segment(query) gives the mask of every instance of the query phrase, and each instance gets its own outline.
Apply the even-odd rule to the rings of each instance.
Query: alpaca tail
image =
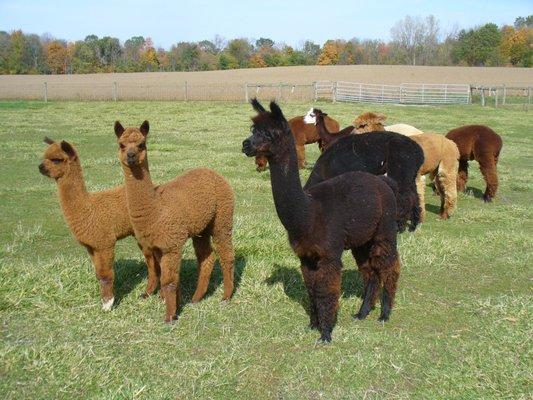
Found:
[[[412,199],[411,204],[412,204],[411,211],[411,219],[410,217],[411,222],[408,229],[412,233],[421,222],[422,218],[422,211],[418,195],[417,195],[415,191],[411,196]]]
[[[399,190],[398,185],[395,180],[384,175],[381,175],[380,177],[390,188],[393,192],[396,199],[398,196]]]

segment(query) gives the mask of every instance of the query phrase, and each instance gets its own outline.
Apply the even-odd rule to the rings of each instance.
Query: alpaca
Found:
[[[456,143],[460,153],[459,168],[457,179],[457,190],[461,191],[465,190],[468,177],[468,161],[473,160],[478,161],[481,172],[486,182],[486,188],[483,197],[484,202],[491,202],[497,191],[498,187],[497,165],[502,146],[502,138],[490,128],[483,125],[467,125],[449,131],[446,137]]]
[[[152,182],[148,165],[146,142],[150,124],[146,121],[138,128],[133,127],[125,128],[117,120],[114,128],[119,146],[119,158],[124,173],[126,198],[129,215],[137,239],[143,248],[151,249],[161,266],[160,283],[166,305],[165,322],[170,323],[176,319],[179,297],[179,276],[183,246],[188,238],[191,237],[198,262],[199,273],[198,286],[192,299],[193,303],[199,301],[206,293],[215,260],[211,243],[211,237],[219,255],[222,269],[224,286],[223,300],[229,299],[233,291],[233,276],[234,250],[232,242],[234,195],[229,183],[220,175],[211,169],[201,168],[191,170],[156,188]]]
[[[384,126],[384,121],[388,118],[384,115],[371,112],[365,112],[356,118],[353,123],[357,133],[371,132],[376,131],[386,131],[398,133],[406,136],[410,136],[422,134],[424,132],[410,125],[401,123],[392,125]]]
[[[317,132],[320,137],[322,145],[322,151],[324,151],[332,145],[336,141],[349,135],[353,132],[354,128],[353,126],[349,126],[338,132],[334,134],[330,133],[325,123],[325,118],[327,114],[316,108],[312,110],[312,115],[314,119],[316,127]]]
[[[388,321],[394,300],[400,269],[400,263],[397,248],[396,204],[393,190],[395,183],[386,177],[381,178],[365,172],[349,172],[325,181],[303,191],[300,181],[294,141],[290,128],[279,106],[274,102],[270,102],[270,113],[254,98],[252,104],[258,114],[253,118],[252,135],[243,142],[243,152],[249,157],[264,155],[269,160],[272,191],[277,214],[288,233],[290,245],[300,260],[302,273],[310,300],[310,327],[320,330],[320,342],[330,342],[340,295],[342,262],[341,257],[344,249],[351,249],[364,280],[364,300],[355,318],[364,320],[375,303],[379,289],[383,286],[380,321]]]
[[[440,196],[441,200],[441,205],[439,215],[440,219],[448,219],[456,208],[457,198],[456,181],[459,156],[459,152],[455,143],[441,135],[434,133],[424,133],[418,129],[405,124],[399,124],[386,127],[382,124],[386,117],[380,114],[366,113],[356,119],[359,124],[356,128],[356,133],[365,132],[370,132],[370,128],[379,131],[385,130],[390,131],[395,127],[399,127],[401,132],[396,132],[408,136],[414,141],[419,144],[423,151],[424,155],[424,162],[418,172],[416,180],[416,185],[422,212],[421,215],[421,221],[425,220],[425,175],[429,174],[431,180],[435,179],[436,191]]]
[[[44,153],[44,160],[39,166],[39,170],[43,175],[55,179],[58,188],[60,204],[65,220],[76,240],[86,248],[94,266],[97,278],[100,284],[100,290],[103,310],[108,311],[112,308],[114,301],[113,283],[114,279],[114,249],[116,241],[134,234],[127,210],[125,192],[123,186],[99,192],[88,192],[85,185],[80,160],[77,152],[71,144],[65,141],[57,142],[45,137],[45,142],[49,145]],[[148,297],[155,289],[158,282],[159,266],[152,253],[147,249],[142,249],[148,269],[148,283],[143,298]]]
[[[311,115],[313,108],[311,108],[305,116],[298,116],[291,119],[288,122],[295,140],[299,167],[300,169],[305,167],[305,145],[317,142],[322,152],[323,150],[321,140],[316,130],[314,117]],[[339,132],[339,123],[335,120],[328,116],[325,119],[325,123],[330,132]],[[260,156],[256,156],[255,161],[257,171],[262,171],[266,170],[267,162],[267,158]]]
[[[339,132],[341,138],[328,143],[328,147],[318,159],[304,187],[305,190],[325,180],[349,171],[364,171],[379,175],[385,174],[396,181],[400,192],[397,197],[398,225],[399,231],[403,233],[410,219],[409,231],[414,231],[420,220],[421,211],[416,189],[416,180],[417,173],[424,161],[423,152],[419,145],[409,138],[392,132],[383,132],[361,135],[351,135],[354,126],[350,126]],[[327,129],[318,118],[317,123],[318,130],[323,136],[328,134]]]

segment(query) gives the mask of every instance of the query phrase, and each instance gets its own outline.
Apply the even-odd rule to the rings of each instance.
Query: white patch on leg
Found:
[[[304,117],[304,123],[308,124],[312,124],[315,125],[316,123],[316,116],[313,112],[313,108],[310,108],[310,109]]]
[[[114,297],[109,300],[105,302],[102,302],[102,310],[105,311],[110,311],[114,303]]]

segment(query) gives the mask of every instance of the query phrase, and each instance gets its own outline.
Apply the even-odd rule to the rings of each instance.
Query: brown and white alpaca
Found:
[[[386,116],[370,112],[367,112],[356,118],[354,124],[356,133],[361,133],[386,130],[399,133],[408,136],[414,141],[419,144],[424,153],[424,162],[421,167],[416,179],[417,191],[419,197],[422,210],[421,219],[425,219],[425,175],[429,174],[431,180],[435,179],[436,188],[441,198],[440,218],[447,219],[451,216],[456,207],[457,201],[457,191],[455,182],[457,178],[457,170],[459,162],[459,152],[454,142],[441,135],[434,133],[424,133],[416,128],[406,124],[400,124],[388,126],[383,126]],[[398,130],[392,130],[394,126],[398,127]]]
[[[314,143],[318,143],[320,150],[323,151],[322,141],[315,127],[316,120],[313,114],[313,108],[311,108],[306,115],[294,117],[288,121],[291,131],[295,140],[296,150],[298,158],[298,164],[300,169],[305,168],[305,145]],[[328,131],[334,134],[339,131],[339,123],[331,117],[327,116],[324,119]],[[268,163],[266,157],[260,156],[255,157],[255,162],[257,171],[265,171]]]
[[[151,250],[160,264],[161,270],[161,288],[166,304],[165,322],[172,322],[175,318],[179,300],[179,274],[183,247],[187,239],[191,236],[198,262],[199,270],[198,286],[191,302],[197,302],[205,295],[215,260],[211,243],[211,237],[221,261],[224,287],[223,300],[229,299],[233,291],[233,274],[234,252],[232,237],[234,202],[233,192],[228,182],[220,175],[211,169],[201,168],[191,170],[156,188],[152,182],[149,170],[146,145],[146,140],[149,130],[149,124],[146,120],[139,128],[133,127],[125,128],[117,121],[114,128],[119,146],[119,158],[124,172],[126,197],[129,215],[137,239],[143,248]]]
[[[49,145],[44,153],[44,160],[39,166],[39,171],[44,175],[54,179],[57,184],[61,208],[65,219],[76,240],[86,248],[94,266],[97,278],[99,282],[103,308],[106,312],[112,308],[114,301],[113,283],[114,279],[114,249],[116,241],[134,234],[127,210],[125,192],[122,186],[99,192],[88,192],[85,185],[80,160],[77,152],[71,144],[65,141],[57,142],[45,137],[45,142]],[[146,249],[142,249],[148,269],[148,282],[143,298],[152,294],[158,284],[159,267],[152,253]]]

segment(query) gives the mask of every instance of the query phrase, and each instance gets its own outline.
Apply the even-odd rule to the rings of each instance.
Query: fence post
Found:
[[[117,81],[113,82],[113,99],[116,103],[117,99],[117,82],[115,82]]]
[[[314,85],[314,101],[316,102],[318,98],[317,87],[317,83],[315,80]]]
[[[184,92],[185,100],[187,103],[188,99],[188,83],[186,80],[184,83]]]
[[[485,105],[485,87],[482,86],[481,89],[481,104],[483,108]]]
[[[384,101],[384,85],[382,85],[381,92],[381,102],[383,105]]]
[[[495,89],[495,108],[499,107],[498,106],[498,103],[499,89],[497,86]]]
[[[528,98],[526,111],[529,111],[529,107],[531,102],[531,88],[532,87],[528,86]]]
[[[43,92],[44,102],[47,102],[48,101],[48,97],[47,82],[44,82]]]
[[[248,93],[248,84],[246,83],[244,83],[245,100],[246,104],[247,103],[249,102]]]
[[[447,96],[448,84],[445,85],[444,98],[444,102],[447,103]]]
[[[506,101],[507,89],[505,84],[503,84],[503,90],[502,101],[502,105],[504,106],[506,105]]]
[[[359,102],[361,102],[362,94],[362,85],[360,82],[359,87]]]
[[[279,83],[278,88],[278,102],[281,102],[282,98],[282,83]]]
[[[337,93],[337,89],[338,83],[339,82],[335,81],[333,86],[332,93],[332,102],[335,103],[336,101]]]

